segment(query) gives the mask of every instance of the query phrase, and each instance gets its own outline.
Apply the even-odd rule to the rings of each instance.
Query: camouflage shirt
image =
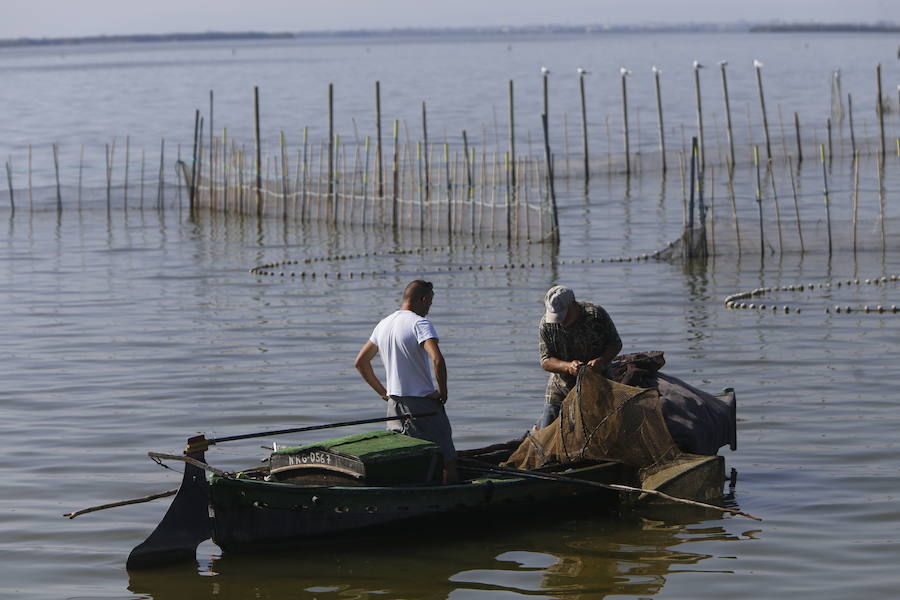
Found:
[[[620,341],[615,325],[605,310],[601,307],[585,302],[577,302],[582,310],[582,314],[577,321],[567,328],[557,323],[547,323],[542,317],[539,327],[539,346],[541,363],[551,357],[566,361],[578,360],[584,362],[597,358],[611,345]],[[576,379],[572,375],[552,373],[547,384],[546,400],[554,404],[559,404],[574,384]]]

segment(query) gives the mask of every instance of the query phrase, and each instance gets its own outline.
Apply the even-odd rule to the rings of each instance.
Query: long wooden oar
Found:
[[[196,451],[215,444],[254,438],[274,436],[318,430],[366,424],[386,422],[397,420],[416,419],[433,416],[438,412],[430,412],[421,414],[374,418],[302,427],[227,436],[200,440],[198,444],[191,442],[185,452]]]
[[[621,484],[610,484],[564,476],[556,474],[538,472],[527,470],[488,466],[471,465],[480,462],[469,459],[460,468],[477,472],[510,475],[517,477],[552,481],[603,488],[611,490],[654,495],[670,501],[742,516],[758,521],[762,519],[740,510],[717,506],[701,502],[673,496],[657,490],[640,488]]]

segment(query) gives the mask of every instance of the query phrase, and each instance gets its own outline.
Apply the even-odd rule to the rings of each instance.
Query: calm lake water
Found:
[[[0,596],[22,598],[545,598],[896,597],[900,586],[900,459],[898,455],[900,314],[861,311],[863,307],[900,305],[896,274],[900,274],[900,164],[893,154],[879,176],[871,158],[861,161],[858,253],[851,252],[853,169],[845,151],[829,170],[835,253],[827,255],[821,167],[811,154],[799,174],[798,206],[808,253],[796,252],[794,207],[785,168],[775,175],[782,204],[785,252],[779,252],[771,193],[765,196],[765,258],[759,252],[755,170],[747,163],[748,141],[761,142],[753,57],[762,60],[773,132],[778,124],[776,106],[808,123],[807,145],[824,141],[833,68],[841,68],[843,93],[853,93],[860,145],[871,150],[876,143],[874,67],[883,62],[885,89],[896,107],[896,38],[884,35],[614,35],[591,38],[109,46],[7,50],[0,53],[0,155],[13,161],[17,209],[12,212],[1,194],[0,306],[6,316],[0,430]],[[353,370],[353,358],[379,318],[396,307],[402,285],[420,276],[436,283],[432,313],[451,370],[449,411],[458,448],[514,438],[533,422],[540,411],[545,378],[537,363],[537,327],[544,290],[560,282],[610,311],[628,351],[664,349],[668,372],[711,390],[734,386],[738,392],[739,450],[725,459],[739,473],[733,501],[763,522],[679,512],[671,516],[566,516],[384,544],[327,547],[263,556],[223,556],[212,543],[201,544],[196,565],[129,575],[124,566],[128,551],[152,530],[169,505],[165,500],[63,520],[62,512],[177,487],[181,476],[146,459],[146,451],[176,452],[197,431],[211,436],[380,416],[384,407]],[[155,156],[162,136],[170,149],[190,142],[194,108],[206,110],[209,88],[216,91],[215,122],[251,144],[252,86],[260,85],[269,148],[283,128],[294,145],[304,124],[318,140],[324,130],[325,86],[335,82],[340,134],[372,135],[372,81],[381,79],[387,118],[407,121],[415,137],[421,101],[426,99],[435,136],[470,128],[477,143],[494,144],[494,112],[505,143],[506,79],[516,79],[520,144],[531,131],[537,144],[541,64],[553,70],[551,109],[557,153],[565,142],[560,123],[568,119],[573,146],[579,144],[576,66],[590,68],[592,145],[606,153],[605,119],[620,123],[618,67],[633,69],[629,88],[647,166],[631,180],[599,173],[586,191],[579,180],[559,181],[561,245],[506,245],[505,239],[463,238],[450,247],[440,235],[307,225],[204,212],[191,220],[172,185],[159,211],[154,188],[142,203],[105,202],[104,146],[114,138]],[[724,135],[717,61],[727,59],[741,159],[735,179],[735,203],[743,233],[739,254],[724,176],[710,183],[718,252],[705,264],[596,261],[654,251],[679,236],[683,189],[677,167],[663,181],[654,165],[655,107],[650,66],[663,68],[667,120],[676,146],[694,131],[694,59],[711,67],[703,72],[709,146],[722,153]],[[256,277],[247,270],[262,263],[424,247],[424,253],[325,260],[314,267],[329,278]],[[727,310],[724,296],[759,286],[805,285],[763,300],[780,310]],[[214,448],[209,461],[227,470],[255,462],[270,439]],[[64,210],[57,212],[50,144],[59,142]],[[75,185],[81,143],[85,145],[85,191],[79,206]],[[33,147],[33,210],[26,191],[28,144]],[[889,141],[898,132],[897,108],[887,118]],[[318,432],[281,442],[312,441],[332,435]],[[847,123],[834,136],[845,147]]]

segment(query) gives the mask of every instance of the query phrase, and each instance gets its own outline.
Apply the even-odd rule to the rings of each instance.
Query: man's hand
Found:
[[[603,371],[607,367],[607,362],[602,358],[596,358],[591,360],[586,364],[594,370],[599,373]]]
[[[585,364],[577,360],[573,360],[566,365],[565,370],[569,375],[577,376],[579,369]]]
[[[425,397],[432,399],[438,400],[442,405],[446,404],[447,400],[447,396],[440,393],[440,391],[436,391]]]

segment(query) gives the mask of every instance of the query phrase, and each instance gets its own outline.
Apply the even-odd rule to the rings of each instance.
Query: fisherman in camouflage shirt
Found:
[[[553,286],[545,296],[545,313],[539,324],[541,368],[551,373],[547,384],[544,410],[537,426],[543,428],[550,424],[558,415],[563,400],[575,383],[578,370],[585,365],[605,374],[609,364],[621,350],[622,343],[612,320],[603,308],[587,302],[577,302],[571,289],[564,286]]]

